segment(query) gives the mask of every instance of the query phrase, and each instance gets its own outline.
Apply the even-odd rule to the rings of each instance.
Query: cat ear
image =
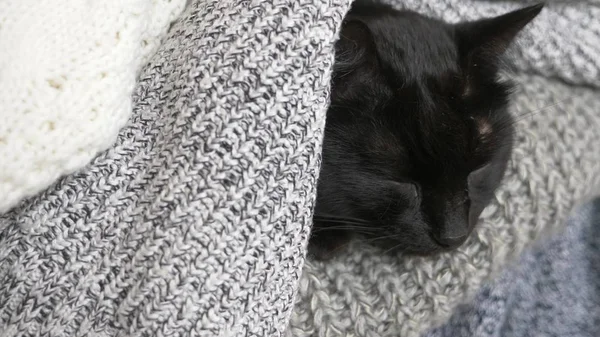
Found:
[[[544,6],[544,2],[536,5],[531,6],[510,12],[506,14],[492,18],[458,24],[456,26],[456,30],[460,48],[465,54],[469,54],[473,52],[480,52],[490,54],[490,56],[503,54],[514,39],[521,30],[539,14]]]

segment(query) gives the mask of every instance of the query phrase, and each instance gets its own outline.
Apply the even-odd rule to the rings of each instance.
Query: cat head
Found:
[[[498,79],[500,57],[517,35],[542,9],[542,5],[532,6],[493,18],[457,24],[449,24],[408,11],[396,11],[384,5],[362,5],[357,2],[343,23],[340,39],[336,45],[336,62],[334,67],[330,108],[327,113],[321,172],[318,189],[315,222],[321,226],[329,226],[322,218],[356,219],[369,225],[363,232],[382,239],[376,243],[410,253],[427,254],[455,248],[464,242],[475,226],[482,211],[492,199],[503,178],[512,150],[514,121],[507,109],[512,86]]]

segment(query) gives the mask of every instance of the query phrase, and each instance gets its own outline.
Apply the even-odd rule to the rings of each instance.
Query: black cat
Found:
[[[499,59],[520,30],[542,10],[543,4],[527,7],[498,17],[457,24],[450,24],[409,11],[396,10],[386,5],[368,1],[360,1],[355,3],[343,23],[340,39],[336,45],[336,58],[332,82],[331,105],[327,113],[321,172],[318,188],[313,230],[309,251],[318,258],[328,258],[354,234],[362,234],[372,243],[388,250],[427,255],[455,248],[465,241],[473,229],[482,211],[491,200],[504,175],[512,150],[514,121],[507,109],[511,85],[498,79]]]

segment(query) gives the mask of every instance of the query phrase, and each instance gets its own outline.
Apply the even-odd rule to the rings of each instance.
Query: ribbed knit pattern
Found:
[[[278,336],[285,330],[292,307],[296,284],[300,276],[311,219],[333,57],[333,41],[349,2],[345,1],[274,1],[202,0],[191,3],[140,77],[133,103],[133,117],[119,135],[117,144],[81,171],[63,179],[42,194],[0,217],[0,332],[0,336]]]

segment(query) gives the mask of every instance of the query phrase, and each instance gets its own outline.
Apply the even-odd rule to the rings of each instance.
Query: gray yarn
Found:
[[[375,248],[354,243],[335,261],[326,263],[309,261],[305,264],[303,277],[300,282],[297,306],[292,316],[288,336],[374,336],[407,337],[418,336],[424,331],[445,321],[459,304],[469,300],[484,282],[520,254],[527,246],[561,227],[573,205],[598,185],[600,162],[600,76],[600,8],[569,4],[549,4],[523,35],[511,54],[519,74],[514,78],[520,87],[514,97],[513,112],[519,117],[516,149],[503,186],[498,192],[495,202],[487,208],[477,231],[458,252],[434,258],[387,257]],[[397,0],[405,7],[435,16],[442,15],[447,20],[471,19],[499,14],[519,6],[518,4],[462,0]],[[594,57],[580,56],[580,50],[585,50]],[[585,84],[586,86],[569,85],[564,82]],[[581,26],[583,22],[591,23],[588,27]]]
[[[466,337],[470,336],[485,337],[524,337],[528,336],[543,337],[600,337],[600,199],[596,199],[593,203],[587,204],[577,211],[569,221],[566,230],[536,249],[523,255],[515,266],[504,271],[497,281],[483,287],[473,302],[459,308],[446,325],[422,335],[425,337]]]
[[[278,336],[286,327],[303,261],[311,217],[327,101],[334,37],[348,5],[347,1],[267,1],[204,0],[192,2],[141,76],[134,102],[133,118],[121,132],[117,144],[80,172],[63,179],[53,187],[0,218],[0,330],[0,336]]]
[[[459,252],[435,259],[395,258],[383,256],[373,248],[353,246],[350,253],[329,264],[307,263],[299,280],[308,235],[326,109],[333,42],[351,0],[310,1],[306,0],[196,0],[190,6],[141,76],[134,104],[134,115],[115,146],[83,170],[68,177],[0,219],[0,336],[279,336],[292,318],[286,335],[416,336],[419,332],[447,318],[458,303],[469,297],[486,279],[543,232],[560,223],[574,203],[589,191],[600,160],[596,147],[600,142],[597,92],[592,89],[575,88],[537,76],[519,76],[523,89],[515,99],[518,114],[542,108],[543,112],[519,121],[519,143],[504,187],[498,194],[497,202],[488,208],[481,228]],[[557,72],[550,67],[537,72],[594,84],[579,68]],[[444,10],[444,1],[427,0],[428,6]],[[298,292],[297,307],[291,315],[294,293]],[[478,2],[464,8],[493,7]]]

